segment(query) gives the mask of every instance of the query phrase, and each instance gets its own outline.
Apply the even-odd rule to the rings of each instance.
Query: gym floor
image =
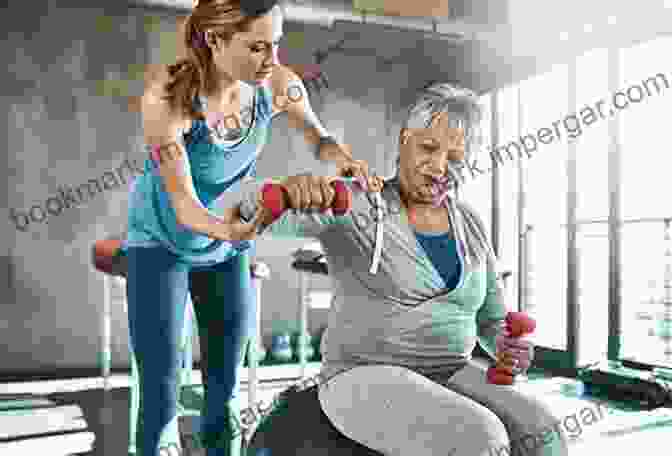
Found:
[[[87,453],[80,453],[76,456],[126,456],[129,442],[129,410],[130,398],[129,379],[127,375],[117,374],[110,377],[110,387],[107,391],[102,388],[102,380],[98,378],[43,381],[22,383],[0,384],[0,394],[21,394],[26,393],[42,395],[59,405],[75,405],[80,406],[89,431],[95,435],[94,450]],[[272,372],[262,371],[260,384],[257,394],[257,401],[270,402],[278,394],[290,385],[298,381],[295,377],[298,371],[297,367],[272,366]],[[246,375],[242,374],[241,403],[244,408],[248,402]],[[189,432],[191,425],[189,417],[181,417],[180,422],[181,432]],[[315,375],[319,370],[319,363],[309,363],[306,372],[307,376]],[[201,384],[201,372],[194,369],[192,379],[193,384]],[[185,456],[205,456],[202,450]],[[269,377],[282,380],[265,380]]]
[[[572,437],[570,456],[592,456],[599,453],[616,455],[641,453],[643,449],[648,454],[662,454],[667,452],[669,437],[672,433],[672,409],[660,409],[650,412],[629,412],[612,403],[606,404],[604,417],[591,423],[586,423],[586,409],[596,410],[596,405],[577,394],[576,382],[572,379],[539,377],[520,384],[521,388],[544,397],[562,419],[574,415],[583,424],[579,426],[567,424],[563,428]],[[73,380],[61,382],[39,382],[20,384],[0,385],[0,393],[29,393],[46,394],[48,398],[61,405],[76,404],[81,408],[90,431],[96,436],[93,451],[77,456],[127,456],[128,441],[129,399],[128,376],[114,375],[111,382],[112,387],[107,391],[94,385],[101,383],[99,379]],[[268,401],[296,380],[289,380],[265,381],[259,387],[258,400]],[[241,393],[241,404],[247,404],[247,387],[244,381]],[[189,428],[189,418],[182,418],[180,424],[182,433]],[[200,383],[200,373],[194,370],[194,383]],[[186,456],[204,456],[203,450]],[[306,374],[313,375],[314,365]]]
[[[108,391],[100,389],[62,393],[49,394],[49,399],[65,404],[77,404],[82,410],[89,427],[89,431],[94,433],[96,437],[93,451],[78,456],[112,456],[127,455],[129,419],[129,388],[125,387]],[[286,381],[273,387],[266,387],[259,392],[260,399],[266,400],[283,390],[287,385]],[[188,417],[180,419],[180,426],[182,431],[187,423]],[[205,456],[202,451],[194,455],[184,455],[187,456]],[[242,398],[246,404],[248,394],[244,393]]]

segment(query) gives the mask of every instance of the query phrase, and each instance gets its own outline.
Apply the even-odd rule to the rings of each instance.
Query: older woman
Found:
[[[493,254],[482,221],[471,206],[455,198],[454,190],[459,186],[465,161],[473,151],[480,112],[474,93],[445,83],[428,86],[411,108],[400,134],[398,173],[386,181],[381,192],[359,192],[354,195],[352,212],[342,216],[293,209],[271,224],[265,210],[259,207],[258,181],[244,195],[235,209],[227,209],[230,218],[237,214],[260,231],[280,235],[314,237],[321,241],[329,261],[335,296],[322,346],[324,362],[322,376],[329,379],[320,386],[319,397],[323,411],[344,435],[386,455],[445,455],[474,456],[499,455],[558,456],[568,454],[566,439],[555,427],[558,421],[540,401],[511,387],[488,384],[484,369],[473,362],[470,356],[477,342],[492,356],[506,354],[517,361],[517,371],[528,369],[532,356],[532,344],[507,338],[500,328],[506,312]],[[284,180],[292,208],[299,208],[300,194],[307,190],[314,200],[331,201],[330,178],[305,176]]]

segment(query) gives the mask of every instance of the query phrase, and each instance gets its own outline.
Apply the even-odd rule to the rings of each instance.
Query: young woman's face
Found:
[[[432,189],[433,180],[446,176],[449,161],[464,161],[465,154],[464,130],[460,128],[453,128],[448,126],[448,115],[444,113],[439,113],[433,117],[432,125],[428,128],[413,128],[403,129],[400,135],[400,160],[399,169],[400,183],[405,194],[416,202],[421,203],[429,203],[433,200]]]
[[[235,33],[228,44],[219,39],[217,47],[211,46],[214,63],[219,70],[227,74],[234,80],[239,80],[259,84],[269,77],[274,67],[279,64],[277,54],[279,42],[283,33],[283,19],[279,7],[274,7],[270,12],[256,19],[251,23],[249,31]]]

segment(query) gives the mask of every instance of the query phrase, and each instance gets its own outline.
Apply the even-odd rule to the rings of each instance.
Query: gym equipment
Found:
[[[125,255],[121,254],[122,239],[118,236],[97,241],[93,247],[93,255],[92,259],[95,269],[106,274],[114,276],[126,277],[127,265],[127,259]]]
[[[29,454],[48,454],[56,456],[64,456],[75,453],[87,453],[93,450],[95,435],[89,429],[82,410],[79,406],[72,404],[67,405],[59,404],[44,396],[29,394],[1,394],[0,399],[0,453],[4,456],[21,456]]]
[[[536,329],[536,321],[522,312],[508,312],[505,319],[505,327],[511,337],[518,338],[531,333]],[[489,383],[501,385],[511,385],[514,381],[514,376],[510,374],[509,370],[502,361],[498,360],[497,364],[489,368],[486,375]]]
[[[672,381],[672,369],[665,368],[661,367],[656,367],[652,369],[652,371],[653,375],[657,378],[664,379],[662,380]]]
[[[286,190],[281,184],[273,183],[267,183],[262,188],[262,202],[265,208],[270,209],[274,221],[279,218],[288,207]],[[331,209],[335,215],[344,215],[352,208],[352,194],[350,190],[342,180],[336,180],[331,183],[336,193],[336,195],[331,205]]]
[[[270,356],[273,361],[277,363],[287,363],[292,361],[294,355],[291,342],[291,337],[289,333],[284,332],[273,334],[270,352]]]
[[[264,365],[268,352],[263,344],[259,344],[256,350],[249,350],[246,352],[243,366],[248,368],[251,357],[251,353],[254,351],[256,355],[257,363],[259,365]]]
[[[317,274],[328,275],[328,264],[325,256],[323,252],[319,250],[314,250],[302,248],[294,252],[293,255],[294,260],[290,266],[301,273],[306,272]]]
[[[301,350],[303,350],[307,361],[311,361],[315,356],[315,349],[312,343],[312,336],[307,333],[303,333],[303,341],[300,340],[300,331],[295,331],[292,335],[292,345],[294,352],[294,360],[300,360],[301,354]]]
[[[101,316],[101,325],[103,329],[101,337],[102,353],[102,374],[105,391],[110,389],[111,345],[111,291],[113,287],[113,280],[125,279],[127,275],[127,258],[122,249],[124,234],[96,241],[92,248],[92,262],[95,269],[103,273],[105,294]],[[178,377],[178,415],[200,417],[204,399],[202,386],[192,384],[193,356],[192,336],[197,329],[193,319],[194,312],[191,297],[188,296],[189,301],[185,307],[185,325],[182,331],[180,345],[183,355],[183,361]],[[260,326],[261,280],[270,278],[270,269],[263,263],[252,263],[250,269],[251,274],[256,286],[257,300],[257,318],[256,333],[248,345],[247,355],[248,359],[248,401],[251,408],[257,403],[258,375],[257,370],[259,361],[254,352],[259,354]],[[132,351],[129,349],[131,359],[129,428],[129,453],[136,454],[135,431],[137,424],[137,413],[139,405],[139,388],[138,367]],[[162,441],[159,445],[176,443]]]
[[[312,386],[302,390],[296,387],[290,387],[281,394],[274,408],[261,422],[252,435],[247,445],[246,456],[381,456],[383,455],[348,438],[335,428],[322,410],[318,398],[318,386]]]
[[[326,327],[323,327],[318,330],[317,334],[313,335],[311,342],[313,345],[315,353],[314,361],[320,362],[322,359],[321,350],[320,352],[321,347],[321,343]]]
[[[296,251],[292,255],[294,260],[290,266],[298,272],[299,304],[299,311],[300,331],[306,335],[308,332],[308,313],[310,302],[308,290],[310,279],[310,274],[315,274],[328,275],[328,266],[324,252],[310,248],[302,248]],[[305,379],[305,366],[308,359],[301,354],[306,351],[301,348],[306,340],[298,340],[297,349],[301,371],[300,377]],[[319,340],[314,348],[317,355],[315,361],[320,361]]]
[[[655,372],[628,368],[618,361],[602,361],[581,369],[578,373],[577,379],[582,381],[584,393],[591,396],[602,397],[611,400],[625,402],[630,406],[639,410],[653,410],[660,407],[672,407],[672,382],[660,376],[656,376]]]

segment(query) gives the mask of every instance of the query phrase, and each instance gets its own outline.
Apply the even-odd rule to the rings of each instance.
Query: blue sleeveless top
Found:
[[[462,267],[457,249],[457,241],[448,233],[424,233],[415,231],[416,238],[428,256],[431,262],[445,282],[445,289],[452,290],[458,286],[461,274]]]
[[[165,247],[186,263],[197,266],[213,265],[227,260],[252,246],[251,241],[233,243],[214,239],[178,225],[169,194],[165,190],[158,168],[151,156],[151,147],[146,145],[149,158],[145,159],[143,173],[135,178],[129,198],[127,236],[122,251],[126,252],[128,247]],[[240,185],[242,179],[255,176],[257,159],[266,142],[272,114],[272,95],[268,87],[258,85],[254,90],[250,125],[238,140],[228,142],[215,142],[212,136],[213,131],[204,120],[194,120],[188,132],[182,133],[178,139],[185,147],[188,158],[186,166],[190,168],[196,193],[203,206],[214,212],[214,202],[224,191],[235,191]],[[194,101],[194,107],[201,113],[205,108],[205,99],[199,96]]]

